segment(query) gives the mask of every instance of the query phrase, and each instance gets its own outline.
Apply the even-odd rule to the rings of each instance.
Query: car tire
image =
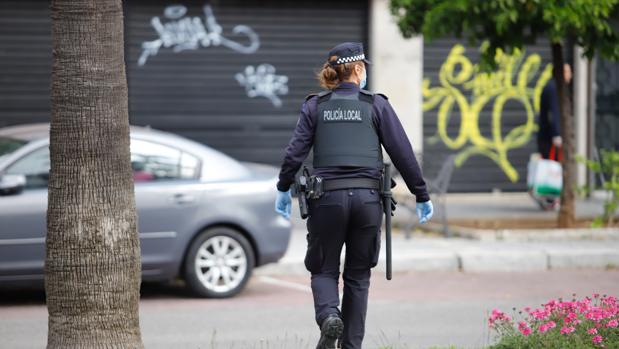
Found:
[[[235,230],[227,227],[215,227],[200,233],[193,241],[186,256],[184,268],[185,272],[185,280],[190,290],[200,297],[215,298],[227,298],[236,295],[244,288],[252,273],[255,262],[254,252],[250,243],[242,234]]]

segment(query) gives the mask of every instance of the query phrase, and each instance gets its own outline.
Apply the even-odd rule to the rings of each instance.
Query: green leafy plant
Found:
[[[577,156],[577,161],[583,163],[592,171],[600,176],[603,180],[602,184],[594,189],[603,190],[607,193],[603,204],[604,210],[603,214],[595,219],[592,224],[595,227],[600,227],[605,225],[610,227],[614,225],[615,213],[619,205],[619,152],[611,150],[601,150],[600,155],[600,159],[595,160],[587,159],[581,156]],[[588,188],[581,188],[579,192],[584,193],[588,192]]]

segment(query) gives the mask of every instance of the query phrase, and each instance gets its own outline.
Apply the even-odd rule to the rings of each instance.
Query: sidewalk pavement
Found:
[[[557,211],[547,211],[541,210],[528,193],[524,192],[507,193],[497,192],[495,193],[453,193],[447,194],[446,205],[449,220],[472,220],[505,219],[554,220],[557,216]],[[576,199],[576,218],[592,218],[602,214],[603,208],[604,194],[597,191],[591,199]],[[405,187],[398,184],[394,190],[394,196],[399,198],[404,197],[415,200]],[[442,213],[439,205],[435,204],[436,213],[435,218],[439,217]],[[396,209],[396,217],[403,212]],[[433,202],[438,201],[433,197]]]
[[[563,233],[547,229],[540,230],[539,234],[555,234],[552,239],[531,239],[525,242],[521,239],[489,240],[478,240],[463,238],[447,238],[432,236],[425,234],[413,234],[409,240],[398,230],[394,230],[393,239],[393,272],[420,271],[457,271],[472,272],[495,271],[534,271],[565,268],[619,268],[619,229],[608,229],[597,239],[583,239],[583,234],[576,237],[567,235],[562,239]],[[489,218],[531,219],[531,217],[556,217],[556,213],[540,211],[526,194],[464,194],[450,195],[447,200],[449,216],[457,219],[470,216]],[[305,222],[298,218],[298,208],[293,206],[293,230],[287,254],[278,262],[257,269],[256,273],[262,275],[308,275],[303,263],[306,249],[306,235]],[[579,216],[595,216],[599,207],[596,201],[578,201]],[[385,271],[385,249],[383,240],[379,263],[374,273]]]

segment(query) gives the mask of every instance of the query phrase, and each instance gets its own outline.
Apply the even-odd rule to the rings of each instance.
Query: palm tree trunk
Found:
[[[573,227],[575,222],[575,195],[574,190],[575,180],[574,137],[574,121],[570,101],[568,97],[567,88],[564,75],[564,67],[563,48],[561,43],[552,43],[553,74],[557,88],[559,100],[559,106],[561,117],[561,123],[560,130],[563,141],[562,150],[563,184],[561,196],[561,203],[558,218],[558,226],[562,228]]]
[[[128,103],[123,44],[123,20],[121,0],[53,0],[51,4],[53,52],[52,85],[52,116],[50,136],[51,164],[47,221],[48,230],[46,242],[45,287],[49,315],[47,348],[143,348],[139,327],[138,306],[141,275],[140,254],[129,147]]]

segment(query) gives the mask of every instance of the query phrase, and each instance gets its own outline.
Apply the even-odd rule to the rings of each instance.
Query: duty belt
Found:
[[[343,189],[361,188],[366,189],[373,189],[380,190],[380,182],[378,179],[364,178],[345,178],[343,179],[338,179],[324,180],[323,187],[323,191],[329,191]]]

